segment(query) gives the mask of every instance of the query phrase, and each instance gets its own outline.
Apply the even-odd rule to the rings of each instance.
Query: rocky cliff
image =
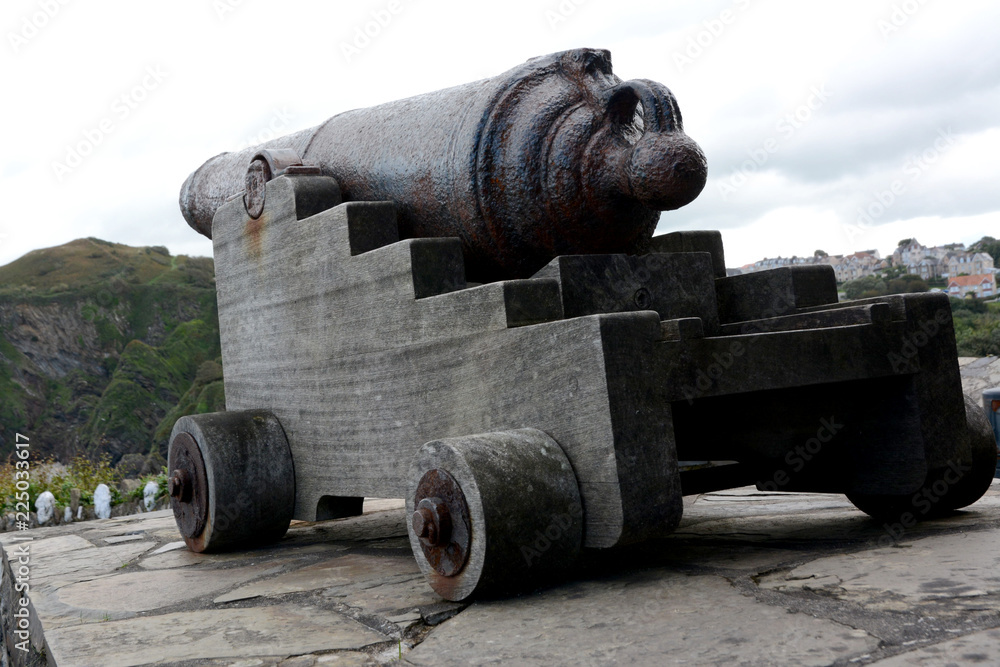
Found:
[[[98,455],[107,451],[116,462],[126,456],[135,462],[145,458],[152,467],[164,453],[170,426],[179,415],[224,409],[213,264],[211,259],[169,255],[164,247],[135,248],[93,239],[81,239],[62,246],[35,251],[0,269],[0,457],[10,453],[17,432],[28,436],[35,455],[52,455],[64,461],[77,454]]]

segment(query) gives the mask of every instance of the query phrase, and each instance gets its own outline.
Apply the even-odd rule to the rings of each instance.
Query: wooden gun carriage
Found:
[[[556,576],[585,548],[604,549],[671,534],[682,515],[682,495],[754,483],[771,490],[843,493],[871,515],[917,520],[975,502],[990,485],[997,452],[980,409],[963,401],[948,296],[916,293],[839,304],[831,266],[795,267],[726,278],[718,232],[680,232],[654,238],[648,255],[561,255],[529,279],[467,284],[460,242],[455,238],[399,238],[392,202],[341,202],[337,183],[324,175],[288,173],[266,183],[263,215],[250,218],[242,198],[234,198],[215,214],[214,240],[228,412],[181,418],[173,430],[169,458],[174,510],[186,542],[197,552],[257,544],[280,538],[293,518],[312,521],[360,514],[364,496],[406,498],[412,551],[436,592],[449,599],[517,590]]]

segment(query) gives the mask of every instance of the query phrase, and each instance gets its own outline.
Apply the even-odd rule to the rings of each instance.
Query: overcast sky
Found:
[[[1000,3],[902,0],[662,2],[586,0],[486,3],[403,0],[326,1],[206,0],[4,0],[0,16],[4,129],[0,173],[5,214],[0,219],[0,266],[34,249],[89,236],[135,245],[167,245],[173,253],[211,255],[211,243],[187,227],[177,208],[178,189],[188,174],[212,155],[318,124],[333,114],[499,74],[533,56],[583,46],[610,49],[615,73],[623,79],[646,78],[664,82],[678,97],[687,133],[703,147],[709,162],[709,183],[694,204],[662,216],[658,233],[683,229],[721,229],[730,267],[768,256],[811,255],[817,248],[835,254],[873,248],[890,253],[900,238],[914,236],[927,245],[1000,236],[1000,38]]]

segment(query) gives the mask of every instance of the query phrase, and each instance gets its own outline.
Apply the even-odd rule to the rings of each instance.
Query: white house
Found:
[[[970,294],[979,298],[986,298],[996,295],[996,275],[993,273],[981,274],[962,276],[956,276],[949,279],[947,290],[949,296],[957,298],[962,298]]]

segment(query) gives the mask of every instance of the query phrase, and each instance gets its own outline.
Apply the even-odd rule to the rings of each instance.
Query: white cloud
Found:
[[[497,5],[427,0],[399,0],[399,9],[387,21],[388,0],[342,3],[301,0],[284,4],[223,0],[232,9],[220,17],[214,0],[182,0],[154,5],[117,0],[67,3],[15,51],[10,41],[39,10],[38,0],[6,0],[0,23],[5,38],[0,50],[0,84],[8,94],[4,115],[5,145],[0,164],[6,216],[0,222],[0,265],[34,249],[90,235],[133,244],[166,245],[174,252],[209,254],[210,243],[187,228],[176,206],[177,192],[187,174],[216,152],[238,148],[272,127],[277,110],[288,110],[286,133],[314,125],[336,113],[497,74],[533,56],[582,45],[612,49],[616,74],[665,82],[679,98],[687,131],[706,148],[711,179],[699,201],[662,217],[661,229],[723,228],[730,263],[753,261],[766,255],[852,252],[843,232],[873,195],[905,175],[905,160],[932,145],[937,129],[952,127],[962,140],[921,174],[856,243],[888,251],[900,237],[917,236],[923,242],[967,241],[1000,231],[995,190],[1000,131],[995,112],[1000,96],[1000,49],[994,35],[1000,11],[992,2],[911,3],[918,11],[893,16],[898,0],[797,3],[790,0],[732,0],[666,3],[638,0],[519,0]],[[58,181],[51,167],[110,117],[115,123],[81,165]],[[770,137],[781,143],[733,195],[723,199],[718,188]],[[788,137],[777,128],[782,118],[808,101],[811,86],[826,84],[833,95]],[[114,114],[115,102],[141,84],[148,67],[161,67],[167,76],[122,118]],[[343,51],[372,20],[381,21],[376,35],[350,60]],[[694,38],[704,44],[692,63],[679,67],[676,57]],[[887,35],[880,20],[900,23]]]

